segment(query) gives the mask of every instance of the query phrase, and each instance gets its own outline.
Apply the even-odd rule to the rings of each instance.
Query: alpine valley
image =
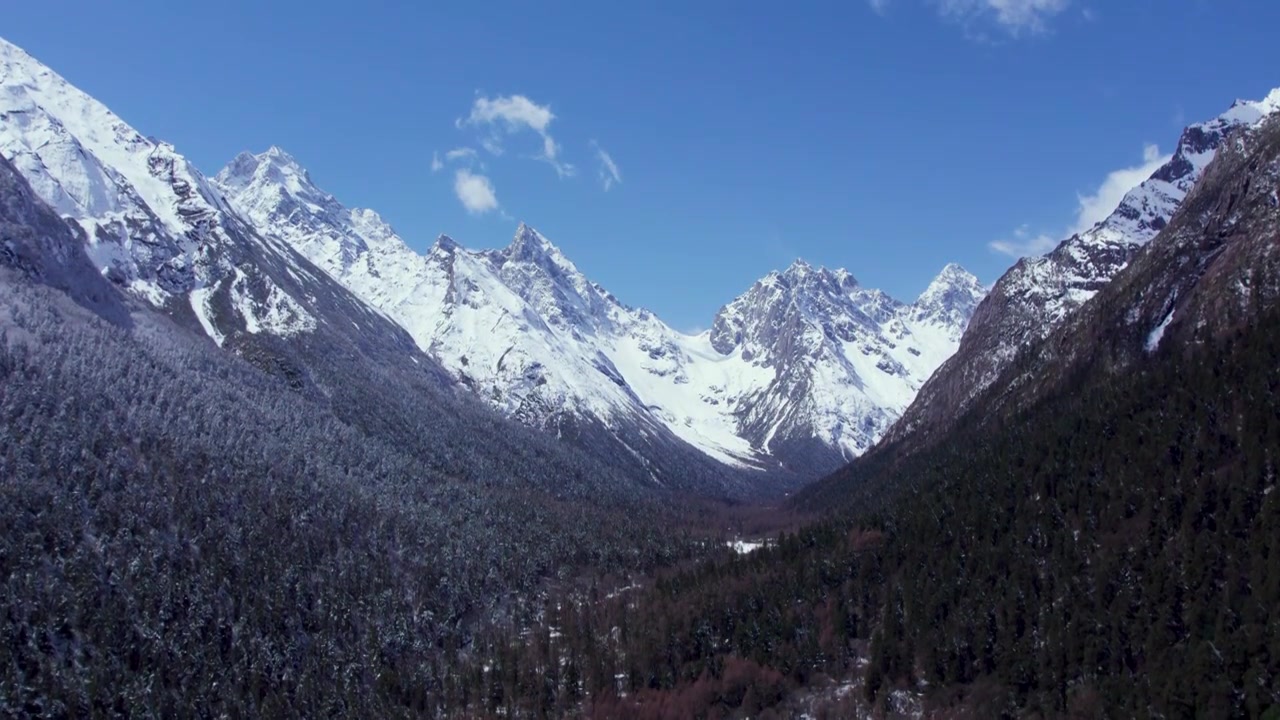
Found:
[[[864,451],[891,426],[935,368],[951,354],[985,289],[974,276],[949,264],[913,304],[860,285],[848,271],[810,267],[802,261],[762,279],[716,314],[710,330],[694,337],[676,332],[647,310],[629,307],[586,277],[545,237],[522,223],[509,247],[500,251],[469,251],[443,235],[421,256],[372,210],[349,209],[314,184],[306,170],[280,148],[238,156],[210,181],[167,144],[146,137],[11,43],[1,43],[0,149],[48,205],[83,228],[89,257],[113,283],[226,348],[322,393],[345,383],[320,368],[325,347],[345,346],[380,373],[399,372],[419,382],[466,389],[506,416],[555,436],[659,485],[745,496],[795,488]]]
[[[373,210],[347,207],[280,146],[243,154],[206,176],[170,144],[144,134],[14,44],[0,43],[0,717],[707,718],[1280,718],[1280,493],[1275,492],[1280,434],[1280,89],[1185,128],[1169,161],[1108,196],[1110,215],[1041,256],[1021,258],[991,286],[950,263],[910,302],[862,285],[851,272],[794,261],[727,301],[699,334],[684,333],[594,283],[548,237],[522,222],[504,249],[469,249],[450,237],[404,238]],[[1024,20],[1030,33],[1070,3],[940,3],[944,20]],[[517,95],[501,101],[543,140],[543,161],[557,162],[549,111]]]

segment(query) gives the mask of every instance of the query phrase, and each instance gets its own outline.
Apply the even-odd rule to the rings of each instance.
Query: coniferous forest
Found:
[[[907,482],[900,496],[867,515],[845,514],[781,535],[774,547],[665,573],[642,591],[615,593],[600,603],[596,587],[556,598],[533,629],[501,628],[490,634],[480,666],[454,701],[471,712],[555,716],[588,694],[585,715],[599,717],[785,717],[805,709],[816,717],[849,717],[857,708],[889,713],[912,694],[931,715],[977,717],[1274,717],[1280,672],[1280,497],[1274,492],[1280,433],[1280,313],[1272,312],[1256,327],[1190,353],[1164,352],[1134,376],[1086,380],[1074,392],[1044,402],[995,434],[961,437],[898,468]]]

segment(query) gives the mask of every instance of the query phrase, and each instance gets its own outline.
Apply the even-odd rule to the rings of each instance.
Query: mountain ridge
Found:
[[[737,326],[744,342],[713,329],[695,336],[673,330],[648,310],[628,306],[585,275],[548,238],[522,223],[507,248],[472,252],[444,235],[424,254],[415,253],[372,209],[350,209],[316,185],[308,170],[278,145],[256,155],[242,152],[218,175],[208,179],[171,145],[144,135],[21,49],[6,42],[0,45],[0,150],[57,213],[81,226],[89,259],[110,282],[304,392],[331,399],[345,392],[339,377],[360,364],[432,386],[447,394],[458,384],[503,414],[563,438],[608,446],[660,486],[702,476],[695,486],[773,485],[781,490],[830,470],[869,447],[892,422],[934,367],[953,351],[968,316],[985,287],[954,265],[934,280],[935,295],[908,304],[859,285],[847,271],[812,267],[802,261],[762,279],[718,312],[712,327]]]
[[[1106,218],[1084,232],[1073,234],[1044,256],[1022,258],[993,284],[990,292],[976,310],[957,351],[942,364],[882,440],[883,445],[927,442],[962,417],[972,403],[1029,345],[1046,336],[1101,289],[1130,261],[1136,251],[1163,229],[1199,180],[1225,138],[1234,130],[1255,125],[1280,110],[1280,87],[1258,101],[1237,100],[1228,110],[1210,120],[1188,126],[1182,132],[1173,156],[1147,179],[1126,193],[1118,207]]]
[[[956,264],[948,266],[914,305],[859,287],[848,272],[813,268],[803,261],[768,275],[718,313],[711,330],[696,335],[677,332],[646,309],[629,306],[583,274],[555,244],[524,222],[504,249],[468,250],[445,234],[420,255],[379,219],[377,242],[371,242],[354,218],[378,216],[373,211],[346,208],[310,181],[310,175],[287,154],[275,147],[257,155],[240,154],[214,180],[262,233],[292,244],[371,304],[396,318],[428,353],[438,358],[459,380],[504,413],[552,430],[564,415],[580,414],[610,425],[636,423],[670,433],[718,461],[743,468],[784,467],[807,474],[830,469],[868,446],[905,405],[905,398],[951,350],[983,286]],[[860,325],[864,334],[882,335],[879,324],[890,323],[897,339],[923,333],[916,356],[886,357],[893,340],[872,338],[860,355],[873,354],[899,376],[895,390],[865,402],[863,389],[877,384],[876,363],[851,363],[846,349],[828,350],[823,360],[832,379],[822,389],[838,401],[822,407],[797,409],[800,389],[788,376],[805,371],[788,352],[815,319],[804,307],[827,305],[826,320],[841,326],[848,342]],[[757,288],[780,283],[805,288],[777,300],[798,304],[788,337],[776,336],[739,349],[724,330]],[[773,439],[799,438],[820,424],[817,462],[799,452],[776,452]],[[767,312],[754,310],[752,321],[766,322]],[[766,352],[761,342],[787,346]]]
[[[546,455],[541,438],[536,443],[459,389],[455,381],[398,323],[333,279],[289,243],[261,234],[228,203],[220,190],[170,145],[144,136],[97,101],[12,44],[0,40],[0,156],[11,162],[37,197],[76,229],[91,264],[115,288],[254,366],[288,388],[324,406],[363,431],[413,447],[455,472],[478,466],[509,463],[508,458],[460,459],[440,451],[435,431],[489,438],[490,451],[521,459]],[[612,466],[618,471],[595,474],[619,485],[600,492],[655,490],[650,455],[635,451],[645,438],[579,423],[561,430],[581,436],[598,467]],[[668,487],[715,496],[743,497],[759,491],[711,461],[681,464]],[[360,213],[354,219],[375,250],[386,227],[375,215]],[[317,212],[332,211],[332,201],[318,196],[305,200]],[[300,188],[306,179],[303,173],[279,179]],[[561,482],[575,487],[581,480],[571,468]],[[282,165],[289,161],[277,147],[275,152]]]

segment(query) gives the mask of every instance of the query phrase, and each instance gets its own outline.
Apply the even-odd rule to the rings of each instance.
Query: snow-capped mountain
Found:
[[[205,177],[169,144],[143,136],[104,106],[10,43],[0,40],[0,153],[16,167],[43,201],[84,230],[88,256],[110,281],[181,319],[191,319],[220,346],[231,338],[261,334],[286,337],[316,330],[319,315],[337,311],[354,322],[382,320],[323,274],[317,272],[289,245],[262,241],[230,208]]]
[[[0,151],[23,174],[39,196],[63,216],[74,220],[86,231],[89,256],[107,277],[157,306],[186,301],[207,333],[221,344],[229,329],[219,328],[213,319],[212,296],[223,289],[246,331],[285,334],[314,330],[315,316],[269,278],[238,273],[232,251],[238,240],[235,228],[228,227],[226,206],[200,175],[171,145],[142,136],[100,103],[75,88],[14,45],[0,41]]]
[[[292,245],[368,302],[397,320],[427,352],[487,402],[526,423],[556,431],[566,422],[587,419],[611,430],[639,427],[643,436],[669,434],[720,462],[743,467],[768,467],[779,461],[801,471],[827,469],[868,447],[902,411],[930,372],[950,354],[984,289],[974,277],[949,265],[915,304],[905,304],[859,285],[849,273],[796,264],[782,273],[772,273],[719,312],[711,330],[695,336],[676,332],[647,310],[629,307],[588,278],[544,236],[522,223],[507,249],[472,252],[444,235],[423,255],[416,254],[374,211],[346,208],[312,182],[308,173],[288,154],[273,147],[264,153],[238,155],[215,179],[230,201],[262,234]]]
[[[1180,346],[1212,343],[1255,324],[1280,305],[1280,135],[1280,112],[1253,122],[1248,116],[1218,146],[1200,179],[1155,239],[1135,252],[1126,269],[1052,333],[1029,360],[1003,376],[999,387],[990,392],[991,406],[1024,407],[1070,377],[1073,369],[1086,365],[1113,373],[1127,371],[1160,351],[1181,352]]]
[[[747,495],[763,489],[674,439],[659,425],[636,423],[606,434],[588,423],[562,423],[557,429],[589,449],[585,454],[547,446],[547,437],[515,426],[459,390],[457,383],[401,326],[312,263],[289,242],[261,234],[230,205],[221,192],[170,145],[142,135],[101,104],[16,47],[0,39],[0,155],[21,175],[29,194],[65,222],[84,245],[80,270],[91,268],[110,282],[72,296],[92,305],[98,288],[129,297],[133,309],[151,318],[146,305],[250,363],[374,437],[390,439],[431,459],[449,477],[476,477],[490,482],[522,476],[557,475],[561,490],[598,482],[653,490],[653,458],[681,458],[679,465],[667,464],[667,480],[681,489],[712,495]],[[0,263],[66,290],[74,268],[58,259],[76,255],[14,237],[0,248]],[[380,232],[391,235],[373,214],[361,213],[347,219],[376,250]],[[468,438],[486,449],[479,456],[457,457],[458,438]],[[391,271],[394,263],[376,266]]]
[[[734,409],[739,431],[752,445],[793,457],[813,455],[826,447],[829,465],[845,461],[869,448],[902,412],[934,369],[953,352],[971,313],[986,291],[975,277],[955,265],[948,265],[914,304],[901,303],[878,290],[863,287],[846,271],[812,267],[798,261],[781,273],[772,273],[719,312],[708,334],[712,346],[723,358],[735,358],[770,371],[739,389],[744,399]]]
[[[1138,186],[1129,191],[1113,213],[1087,231],[1069,237],[1045,256],[1021,259],[1001,277],[975,312],[957,352],[942,364],[887,436],[887,441],[930,436],[959,419],[971,405],[1029,345],[1045,337],[1101,289],[1128,264],[1136,252],[1163,229],[1202,176],[1224,139],[1234,130],[1257,125],[1280,110],[1280,89],[1275,89],[1260,101],[1239,101],[1217,118],[1185,128],[1172,158]]]
[[[328,397],[341,382],[335,375],[337,362],[376,363],[381,370],[399,372],[437,386],[450,382],[447,375],[395,324],[317,268],[289,244],[262,237],[232,209],[219,191],[171,145],[142,135],[106,107],[15,46],[0,39],[0,154],[13,165],[43,202],[79,229],[88,257],[101,274],[136,300],[150,304],[177,321],[294,385]]]

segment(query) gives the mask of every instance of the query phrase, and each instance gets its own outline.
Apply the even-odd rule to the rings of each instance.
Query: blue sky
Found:
[[[1173,148],[1182,125],[1215,116],[1238,97],[1258,98],[1280,83],[1280,4],[1266,0],[868,0],[843,3],[687,2],[546,2],[432,3],[85,1],[46,0],[6,6],[0,31],[148,134],[168,140],[211,175],[239,151],[281,145],[309,168],[315,181],[348,205],[375,208],[418,250],[446,232],[468,247],[503,247],[521,219],[543,231],[590,276],[630,304],[649,307],[681,330],[707,326],[718,308],[763,275],[798,258],[851,270],[864,284],[912,299],[947,261],[960,262],[989,284],[1021,250],[1040,249],[1102,211],[1120,188]]]

